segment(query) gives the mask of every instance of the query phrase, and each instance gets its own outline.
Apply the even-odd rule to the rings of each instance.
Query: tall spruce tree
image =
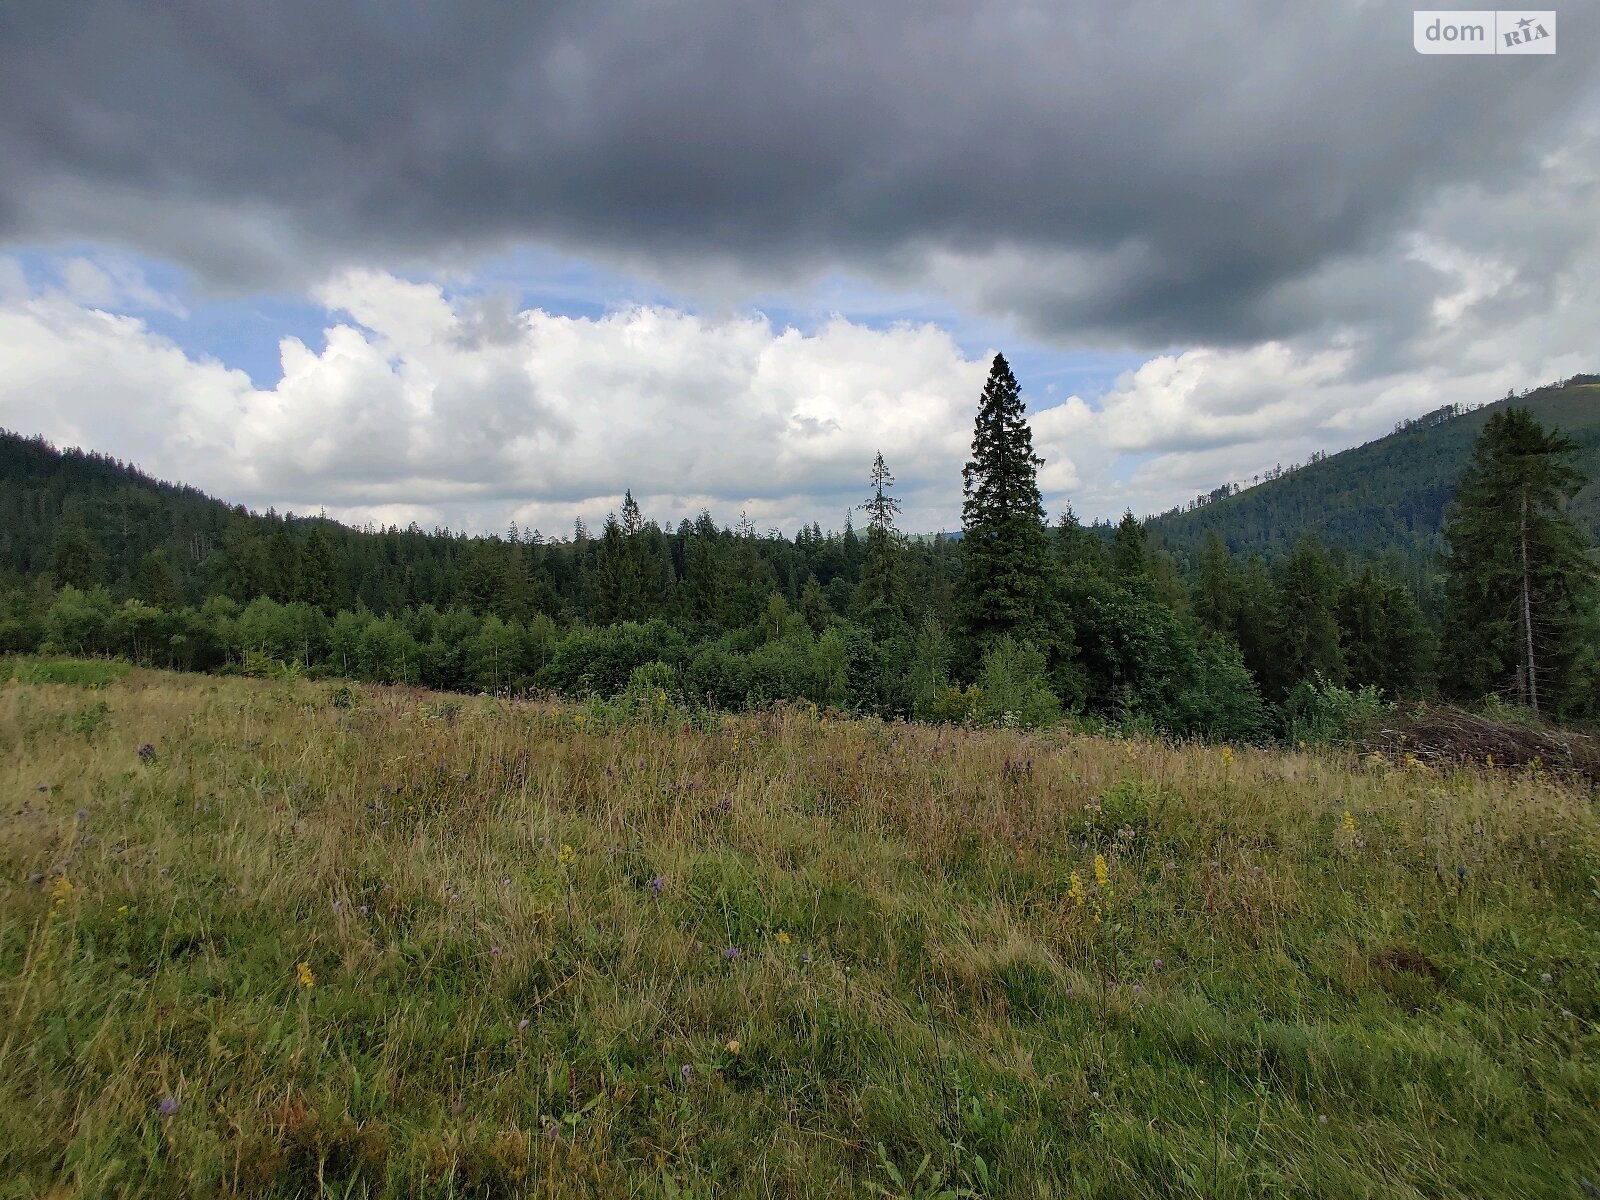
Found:
[[[1336,613],[1339,590],[1337,573],[1320,543],[1312,538],[1302,539],[1279,571],[1276,611],[1273,622],[1275,658],[1274,669],[1263,682],[1285,695],[1302,683],[1314,682],[1319,676],[1334,684],[1344,683],[1346,672]]]
[[[1512,407],[1495,414],[1485,426],[1459,488],[1445,532],[1448,545],[1445,686],[1456,695],[1472,700],[1493,692],[1512,695],[1537,713],[1543,707],[1558,712],[1573,708],[1575,698],[1566,694],[1567,666],[1582,655],[1593,614],[1596,574],[1587,539],[1565,510],[1565,503],[1588,482],[1569,460],[1578,445],[1558,432],[1546,432],[1528,410]]]
[[[972,457],[963,470],[964,488],[962,558],[964,573],[958,597],[958,611],[967,637],[969,657],[1007,637],[1028,641],[1049,652],[1070,648],[1072,634],[1057,610],[1037,472],[1044,460],[1035,454],[1018,384],[1003,355],[995,355],[975,423]]]
[[[852,607],[858,620],[881,639],[906,631],[906,586],[901,551],[896,539],[895,518],[900,506],[889,490],[894,481],[880,451],[876,455],[870,478],[873,491],[864,508],[869,518],[865,557],[861,581],[852,597]]]

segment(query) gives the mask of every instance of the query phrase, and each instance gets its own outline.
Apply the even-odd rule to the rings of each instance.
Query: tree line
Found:
[[[1600,716],[1593,547],[1564,509],[1584,480],[1571,464],[1573,444],[1513,407],[1487,421],[1447,523],[1448,553],[1426,579],[1303,540],[1277,561],[1231,554],[1214,529],[1195,553],[1169,551],[1130,512],[1115,526],[1082,526],[1069,509],[1048,523],[1036,479],[1039,466],[1018,384],[1003,356],[996,356],[979,405],[964,481],[961,538],[910,538],[899,530],[893,475],[880,453],[865,479],[864,530],[805,527],[794,537],[718,526],[707,512],[670,530],[647,518],[629,493],[595,536],[580,522],[560,540],[512,527],[503,536],[479,537],[417,529],[354,530],[328,520],[231,509],[193,490],[157,483],[104,456],[57,452],[37,440],[0,437],[0,510],[10,519],[0,537],[0,650],[116,654],[151,664],[201,670],[300,671],[461,690],[543,688],[613,695],[641,676],[727,709],[790,700],[920,719],[1042,725],[1069,713],[1169,734],[1239,740],[1294,735],[1332,691],[1473,701],[1497,694],[1564,721]]]

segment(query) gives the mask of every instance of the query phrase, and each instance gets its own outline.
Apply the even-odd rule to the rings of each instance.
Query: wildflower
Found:
[[[658,875],[652,879],[648,885],[653,895],[659,897],[664,889],[665,883],[664,877]]]
[[[123,903],[116,911],[116,917],[118,920],[122,920],[126,918],[129,912],[129,906]]]
[[[69,879],[64,875],[59,875],[51,886],[50,895],[55,907],[60,907],[69,901],[73,893],[74,889]]]
[[[1094,860],[1094,871],[1097,888],[1106,888],[1109,884],[1109,873],[1107,863],[1103,854],[1096,854]]]
[[[741,1042],[736,1039],[732,1039],[726,1045],[726,1049],[729,1054],[737,1056],[741,1052],[742,1046]]]
[[[800,956],[799,961],[803,964],[809,964],[811,961],[811,955],[807,952],[803,952]]]
[[[692,1068],[690,1064],[683,1064],[680,1069],[681,1077],[686,1080],[690,1079],[692,1072]]]
[[[502,887],[507,887],[511,886],[511,878],[508,876],[504,876],[501,881]]]
[[[359,915],[365,916],[368,915],[369,909],[366,904],[359,905],[358,911]]]
[[[1223,746],[1220,753],[1224,766],[1231,766],[1234,758],[1234,754],[1230,746]]]
[[[1143,994],[1143,990],[1142,986],[1138,984],[1134,984],[1132,987],[1132,994],[1137,997]]]
[[[1563,1019],[1572,1019],[1574,1015],[1572,1011],[1566,1008],[1562,1009],[1560,1014]]]
[[[1492,753],[1486,753],[1485,758],[1485,766],[1494,767],[1494,759]]]
[[[1164,966],[1164,962],[1160,957],[1153,960],[1152,966],[1154,970],[1161,970]]]
[[[157,1112],[164,1117],[171,1117],[179,1111],[180,1105],[176,1098],[169,1094],[162,1096],[157,1105]]]
[[[581,729],[586,724],[586,714],[579,713],[574,717],[574,722],[577,727]]]
[[[1080,908],[1085,904],[1086,895],[1081,876],[1074,870],[1070,875],[1068,894],[1076,906]]]
[[[297,964],[296,972],[298,985],[302,988],[309,989],[316,983],[314,974],[307,961],[302,961]]]
[[[573,848],[570,844],[563,844],[558,854],[558,861],[561,866],[570,866],[575,860],[575,852]]]
[[[777,944],[786,946],[791,944],[791,937],[785,931],[779,930],[776,936]]]
[[[86,809],[76,810],[75,817],[76,821],[81,822],[85,821],[88,815]]]
[[[156,749],[152,744],[146,743],[140,746],[137,753],[141,762],[148,765],[154,761],[156,757]]]
[[[1540,978],[1541,983],[1546,984],[1550,984],[1553,979],[1551,972],[1542,972]]]
[[[1328,1117],[1324,1114],[1319,1114],[1318,1119],[1319,1125],[1327,1125],[1328,1121]]]
[[[1467,875],[1467,868],[1463,865],[1457,865],[1456,872],[1459,880],[1464,881]]]
[[[737,960],[740,956],[740,950],[735,946],[729,946],[724,953],[724,958],[730,961]]]
[[[530,1021],[528,1018],[523,1018],[518,1021],[517,1028],[519,1032],[524,1031],[529,1027]]]

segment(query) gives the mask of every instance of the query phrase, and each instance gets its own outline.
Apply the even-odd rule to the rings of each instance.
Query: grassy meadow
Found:
[[[1600,822],[1591,793],[1538,770],[1438,770],[1382,759],[833,719],[794,709],[730,718],[678,710],[655,696],[583,707],[299,681],[223,679],[73,664],[12,663],[0,692],[0,1196],[394,1196],[1581,1197],[1580,1178],[1600,1179]]]

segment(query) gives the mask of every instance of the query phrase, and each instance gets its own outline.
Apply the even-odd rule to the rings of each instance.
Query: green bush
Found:
[[[1355,690],[1332,684],[1319,674],[1316,680],[1303,682],[1292,692],[1285,705],[1286,731],[1289,740],[1315,744],[1341,743],[1357,740],[1366,733],[1392,709],[1392,705],[1385,703],[1379,690],[1371,685]]]
[[[981,694],[977,708],[977,719],[984,724],[1026,728],[1038,728],[1056,723],[1062,716],[1060,703],[1048,683],[1045,655],[1028,643],[1018,644],[1009,638],[1002,638],[984,653],[978,683]]]

